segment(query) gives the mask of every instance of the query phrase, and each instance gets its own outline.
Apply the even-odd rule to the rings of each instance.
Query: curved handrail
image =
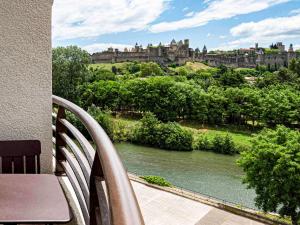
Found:
[[[92,116],[91,116],[84,110],[75,104],[58,96],[52,96],[53,104],[68,110],[78,117],[88,131],[96,146],[96,156],[98,156],[100,161],[101,167],[106,185],[110,212],[111,225],[144,225],[144,223],[138,203],[132,187],[126,172],[113,144],[105,132]]]

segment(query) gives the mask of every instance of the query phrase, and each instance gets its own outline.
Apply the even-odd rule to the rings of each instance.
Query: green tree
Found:
[[[300,76],[300,59],[293,59],[290,61],[289,68],[290,70],[295,73],[299,76]]]
[[[88,66],[90,62],[90,58],[89,54],[85,51],[76,46],[70,46],[66,47],[60,47],[52,49],[52,66],[53,88],[53,94],[60,96],[76,103],[79,103],[79,94],[78,85],[81,84],[87,80],[89,76]]]
[[[116,80],[116,74],[113,72],[109,70],[101,68],[97,68],[95,69],[91,68],[90,70],[91,76],[90,74],[89,82],[99,81],[100,80]]]
[[[127,69],[130,74],[134,74],[140,71],[141,67],[141,64],[135,61],[136,62],[131,62],[127,64]]]
[[[265,211],[278,212],[283,216],[290,216],[292,220],[293,225],[298,225],[300,218],[300,134],[298,131],[294,131],[283,126],[277,126],[276,130],[265,129],[258,135],[254,138],[252,146],[250,150],[241,153],[241,158],[238,160],[238,164],[242,167],[246,174],[243,182],[247,183],[249,188],[254,188],[256,192],[257,196],[255,200],[257,206]]]
[[[243,89],[237,88],[229,88],[227,89],[226,89],[224,94],[228,100],[227,103],[228,103],[226,108],[227,108],[228,123],[234,123],[239,125],[243,122],[242,119],[243,108],[242,107],[244,104],[244,93]]]
[[[107,81],[101,80],[96,82],[85,84],[81,86],[80,87],[81,93],[81,97],[82,107],[87,108],[93,104],[98,107],[102,110],[104,110],[108,109],[112,111],[118,111],[120,108],[120,91],[121,85],[119,82],[113,81]]]
[[[140,121],[141,123],[139,127],[134,130],[133,138],[134,140],[133,141],[141,144],[153,146],[157,146],[157,131],[159,124],[160,126],[160,121],[154,116],[155,115],[149,112],[148,111]]]
[[[259,121],[261,118],[262,110],[260,98],[261,100],[262,96],[262,95],[260,90],[256,88],[244,88],[242,89],[244,93],[244,95],[243,93],[244,99],[242,107],[242,114],[244,115],[245,119],[245,121],[252,121],[252,125],[254,126],[255,125],[255,121]]]
[[[261,99],[262,109],[262,118],[264,122],[271,125],[282,124],[287,125],[291,125],[292,123],[299,122],[300,102],[299,93],[300,92],[289,86],[284,85],[280,85],[276,86],[273,86],[267,89],[263,89],[264,95]]]
[[[163,75],[163,71],[158,64],[153,62],[148,62],[150,63],[142,63],[140,67],[141,75],[142,77],[153,76],[159,76]]]
[[[224,96],[224,91],[223,89],[218,87],[213,86],[209,88],[208,93],[208,102],[207,106],[208,110],[208,122],[211,124],[220,124],[224,123],[224,118],[226,114],[225,107],[227,103],[228,99]]]
[[[237,87],[241,85],[246,83],[244,76],[242,73],[243,72],[235,71],[230,70],[220,75],[220,78],[219,78],[221,85],[226,86]]]

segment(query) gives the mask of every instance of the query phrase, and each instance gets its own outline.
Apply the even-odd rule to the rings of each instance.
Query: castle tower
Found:
[[[264,51],[261,49],[259,49],[257,53],[256,64],[259,65],[263,65],[264,63],[264,59],[265,59],[264,55]]]
[[[259,47],[258,43],[255,43],[255,49],[257,52]]]
[[[207,48],[205,44],[202,51],[203,54],[207,54]]]
[[[294,44],[290,44],[290,46],[288,52],[294,52],[293,45]]]
[[[138,43],[136,43],[135,48],[135,52],[139,52],[139,47]]]
[[[185,39],[184,42],[184,46],[185,44],[188,48],[189,46],[189,39]]]
[[[176,42],[175,39],[173,39],[170,44],[172,46],[178,45],[177,44]]]
[[[287,64],[289,64],[289,62],[293,59],[297,57],[297,56],[293,48],[293,44],[290,44],[288,51],[287,58]]]
[[[285,44],[284,46],[282,42],[277,42],[276,44],[277,48],[281,51],[279,52],[284,52],[285,50]]]

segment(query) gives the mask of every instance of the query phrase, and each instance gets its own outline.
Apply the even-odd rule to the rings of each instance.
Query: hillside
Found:
[[[189,72],[195,72],[199,70],[206,70],[211,68],[213,67],[211,67],[199,62],[187,62],[185,65],[176,67],[177,68],[169,67],[169,69],[174,71],[177,72],[182,68],[183,68]]]

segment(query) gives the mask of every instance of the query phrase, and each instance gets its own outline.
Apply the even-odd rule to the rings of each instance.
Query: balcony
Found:
[[[53,111],[52,115],[53,119],[53,123],[52,127],[53,133],[53,155],[56,160],[55,170],[55,174],[61,177],[61,180],[72,185],[63,185],[67,196],[71,196],[71,202],[78,202],[79,208],[74,210],[76,215],[82,215],[86,225],[144,225],[143,220],[133,189],[120,159],[112,143],[105,132],[93,118],[86,112],[78,106],[60,97],[53,96]],[[72,114],[84,125],[90,136],[91,140],[87,139],[74,125],[67,120],[68,114]],[[78,225],[82,223],[77,221]]]

